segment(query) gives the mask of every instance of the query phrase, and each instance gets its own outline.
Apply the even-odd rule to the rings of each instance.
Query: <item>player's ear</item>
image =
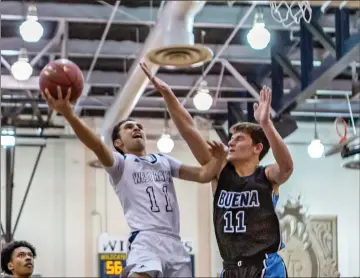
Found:
[[[118,148],[121,148],[123,145],[123,143],[121,139],[116,139],[114,142],[114,146]]]
[[[13,271],[14,267],[12,262],[10,261],[7,265],[8,269],[11,271]]]
[[[263,144],[261,143],[259,143],[255,145],[255,151],[258,155],[259,154],[262,152],[263,148]]]

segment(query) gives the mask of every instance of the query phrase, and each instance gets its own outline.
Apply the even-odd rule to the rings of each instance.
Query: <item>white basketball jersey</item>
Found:
[[[114,153],[115,159],[115,163],[113,167],[105,168],[109,173],[111,183],[122,205],[127,222],[132,232],[137,231],[151,230],[173,235],[179,235],[179,210],[173,181],[173,177],[178,177],[180,163],[176,160],[167,156],[156,154],[151,154],[144,157],[140,157],[130,154],[122,155],[118,153]]]

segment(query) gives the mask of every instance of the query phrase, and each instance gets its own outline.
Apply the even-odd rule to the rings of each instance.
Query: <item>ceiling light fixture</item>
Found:
[[[257,50],[261,50],[267,47],[270,41],[271,37],[270,33],[265,27],[265,23],[263,17],[263,12],[259,12],[255,14],[253,27],[252,28],[248,33],[247,35],[247,39],[249,43],[252,48]]]
[[[193,103],[196,109],[200,111],[206,111],[210,109],[213,103],[213,99],[209,92],[209,90],[207,86],[207,82],[204,80],[201,82],[196,94],[193,99]]]
[[[169,128],[167,112],[166,108],[165,107],[164,124],[164,128],[163,132],[161,136],[157,142],[157,146],[158,150],[162,153],[170,153],[173,149],[175,145],[174,141],[173,141],[169,132]]]
[[[22,48],[20,51],[18,60],[11,66],[11,72],[14,78],[19,81],[25,81],[29,79],[33,72],[33,69],[29,62],[26,49]]]
[[[19,26],[19,30],[22,37],[24,41],[29,42],[38,42],[41,38],[43,35],[43,31],[44,31],[42,26],[38,21],[37,10],[36,6],[32,5],[29,5],[28,9],[28,13],[25,21]]]

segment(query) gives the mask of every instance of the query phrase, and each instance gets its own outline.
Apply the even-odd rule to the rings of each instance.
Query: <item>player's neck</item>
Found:
[[[258,166],[259,162],[260,161],[254,160],[250,160],[252,161],[237,161],[233,163],[234,166],[236,171],[239,176],[249,176],[253,174]]]
[[[20,275],[13,273],[11,277],[26,278],[30,278],[31,276],[32,275],[27,275],[23,276],[25,275]]]
[[[134,151],[128,152],[126,153],[132,154],[139,157],[146,156],[147,154],[145,150],[141,151]]]

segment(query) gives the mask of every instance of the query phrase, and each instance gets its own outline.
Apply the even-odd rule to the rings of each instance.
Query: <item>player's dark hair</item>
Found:
[[[11,261],[14,250],[20,247],[25,247],[29,249],[32,253],[34,258],[36,257],[36,251],[35,247],[26,241],[13,241],[5,246],[2,250],[1,253],[1,270],[7,274],[12,275],[13,273],[8,268],[8,263]]]
[[[270,145],[268,140],[263,130],[260,125],[254,123],[246,122],[242,122],[234,125],[229,130],[231,134],[233,134],[237,132],[243,132],[251,137],[254,144],[259,144],[260,142],[263,146],[263,148],[259,156],[259,160],[261,161],[263,157],[267,154],[270,148]]]
[[[115,141],[120,138],[120,129],[122,125],[126,122],[131,121],[136,121],[133,119],[129,118],[124,120],[123,120],[116,124],[113,129],[112,131],[112,135],[111,136],[114,148],[119,152],[119,153],[124,154],[124,153],[121,149],[117,148],[114,144]]]

